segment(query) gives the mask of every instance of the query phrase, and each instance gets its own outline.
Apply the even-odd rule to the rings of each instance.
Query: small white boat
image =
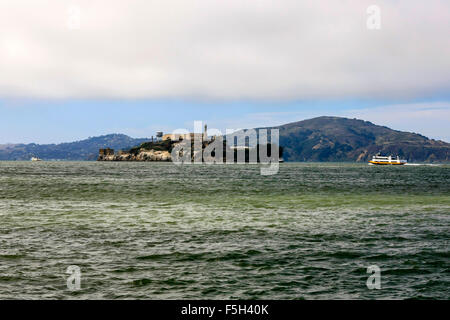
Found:
[[[31,161],[42,161],[40,158],[36,157],[33,156],[31,159]]]
[[[383,156],[379,154],[374,156],[373,156],[372,160],[369,160],[369,165],[403,165],[407,164],[407,160],[401,160],[398,155],[396,158],[391,156]]]

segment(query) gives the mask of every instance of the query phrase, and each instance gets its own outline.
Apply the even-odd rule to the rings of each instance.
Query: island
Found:
[[[121,150],[116,153],[114,149],[108,148],[100,148],[97,161],[163,161],[161,162],[173,161],[172,156],[172,151],[176,148],[175,152],[181,156],[188,149],[190,155],[188,160],[195,162],[214,162],[219,159],[222,162],[243,162],[247,163],[252,162],[261,163],[261,154],[272,159],[272,150],[278,150],[278,157],[273,157],[277,162],[282,162],[283,148],[270,142],[264,145],[257,144],[252,146],[248,142],[241,145],[237,145],[233,143],[227,144],[226,137],[218,136],[208,137],[207,132],[206,125],[204,133],[166,134],[150,141],[142,143],[138,146],[125,150]],[[216,157],[214,147],[220,146],[223,154],[221,158]],[[238,134],[246,135],[244,131]]]

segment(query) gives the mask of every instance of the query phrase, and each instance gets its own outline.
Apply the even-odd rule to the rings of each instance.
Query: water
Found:
[[[363,299],[450,298],[449,246],[450,206],[450,166],[371,167],[364,164],[281,164],[279,175],[261,176],[257,165],[178,166],[169,163],[47,162],[0,162],[0,298],[46,299]],[[68,291],[66,269],[70,264],[81,267],[81,291]],[[381,267],[381,290],[369,290],[366,285],[367,269],[371,264]]]

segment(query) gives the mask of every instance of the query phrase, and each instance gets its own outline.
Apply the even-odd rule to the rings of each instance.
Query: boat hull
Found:
[[[369,164],[378,165],[404,165],[407,163],[405,162],[385,162],[373,161],[369,161]]]

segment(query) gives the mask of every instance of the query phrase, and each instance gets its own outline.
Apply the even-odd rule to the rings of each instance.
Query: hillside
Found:
[[[283,148],[283,158],[287,161],[352,161],[364,162],[377,153],[398,155],[412,162],[450,162],[450,144],[442,141],[437,141],[418,134],[393,130],[383,126],[379,126],[367,121],[336,117],[328,117],[324,116],[274,127],[280,129],[280,144]],[[111,134],[69,143],[41,145],[33,144],[0,145],[0,160],[29,160],[33,155],[46,160],[97,160],[99,149],[108,147],[117,150],[128,150],[150,140],[146,138],[136,139],[122,134]]]
[[[383,126],[379,126],[367,121],[336,117],[327,117],[326,116],[287,124],[277,127],[280,131],[280,145],[284,147],[284,157],[286,161],[366,161],[373,155],[379,152],[386,154],[401,155],[399,156],[413,162],[445,162],[450,161],[450,144],[442,141],[437,141],[418,134],[393,130]]]
[[[146,138],[135,139],[123,134],[110,134],[105,136],[93,137],[79,141],[68,143],[38,145],[40,144],[28,144],[0,145],[0,160],[29,160],[32,156],[36,156],[44,160],[94,160],[98,157],[98,152],[100,148],[110,147],[116,150],[125,149],[138,145],[150,139]]]

